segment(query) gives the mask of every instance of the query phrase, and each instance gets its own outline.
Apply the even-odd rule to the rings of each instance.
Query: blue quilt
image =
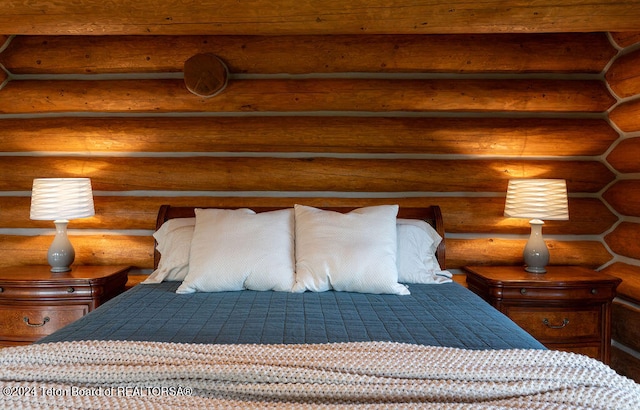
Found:
[[[455,283],[432,285],[410,285],[411,296],[366,294],[345,292],[300,293],[243,291],[235,292],[180,294],[174,292],[180,282],[166,282],[159,284],[139,285],[113,299],[79,320],[39,341],[45,342],[81,340],[119,340],[194,343],[249,343],[278,344],[371,341],[392,341],[417,344],[475,349],[543,348],[541,344],[505,316],[467,289]]]

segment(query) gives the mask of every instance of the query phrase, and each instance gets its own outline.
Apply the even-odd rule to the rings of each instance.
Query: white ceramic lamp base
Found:
[[[549,251],[542,237],[542,226],[544,222],[538,219],[534,219],[530,221],[531,229],[531,233],[523,252],[525,267],[526,272],[539,273],[547,273],[545,268],[549,261]]]
[[[73,262],[75,258],[75,252],[73,247],[67,236],[67,228],[68,220],[57,220],[53,222],[56,226],[56,234],[52,243],[48,251],[48,261],[51,267],[51,272],[66,272],[71,270],[70,266]]]

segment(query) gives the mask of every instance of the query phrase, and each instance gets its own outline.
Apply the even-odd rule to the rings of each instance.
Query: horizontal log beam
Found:
[[[611,88],[618,97],[625,98],[640,94],[640,50],[621,56],[616,60],[607,71],[606,75],[606,79]]]
[[[640,163],[637,158],[640,158],[640,137],[638,138],[632,138],[621,141],[611,152],[607,157],[607,162],[617,170],[617,171],[625,173],[635,173],[640,172]]]
[[[630,101],[624,102],[614,108],[609,115],[610,119],[624,132],[631,132],[640,131],[640,99],[636,99]]]
[[[589,119],[495,118],[428,118],[340,117],[221,117],[77,118],[63,117],[30,119],[0,119],[3,138],[0,150],[4,152],[181,152],[296,152],[450,154],[500,156],[595,156],[603,154],[619,136],[604,120]]]
[[[615,101],[606,88],[603,81],[591,80],[454,80],[306,79],[232,80],[223,92],[214,98],[205,99],[191,94],[181,80],[26,81],[10,81],[0,92],[0,113],[10,114],[31,113],[95,112],[118,113],[215,112],[293,112],[318,111],[383,112],[408,111],[418,112],[453,111],[488,112],[492,111],[511,112],[605,112]]]
[[[527,240],[492,239],[448,239],[446,243],[446,263],[447,269],[454,269],[473,264],[486,265],[523,265],[523,258],[522,253]],[[611,256],[601,242],[593,241],[567,241],[545,240],[550,252],[550,265],[576,265],[594,268],[602,265],[610,260]]]
[[[610,365],[617,373],[634,380],[638,383],[640,383],[640,359],[624,350],[621,349],[615,346],[611,346],[611,356]]]
[[[614,303],[612,307],[612,339],[636,351],[640,351],[640,309],[635,307],[620,303]]]
[[[622,298],[637,304],[640,304],[640,266],[635,266],[620,262],[616,262],[608,266],[602,270],[605,273],[623,279],[617,289],[617,295]]]
[[[619,180],[613,185],[603,194],[603,198],[618,212],[624,215],[640,217],[640,180]]]
[[[84,218],[70,221],[69,229],[104,229],[119,230],[136,229],[154,230],[157,212],[161,204],[181,206],[243,207],[258,203],[262,206],[292,206],[297,203],[313,206],[329,206],[348,203],[353,206],[359,206],[397,203],[407,207],[437,204],[442,208],[447,233],[520,234],[525,235],[530,232],[529,220],[503,217],[504,197],[472,197],[392,198],[358,198],[348,199],[323,198],[241,197],[182,197],[94,196],[96,216],[89,218]],[[608,229],[617,219],[600,200],[593,198],[571,198],[569,202],[570,219],[566,221],[545,221],[544,233],[555,235],[597,235]],[[0,225],[4,228],[35,228],[54,229],[51,221],[33,221],[29,219],[30,197],[0,197]]]
[[[97,235],[68,235],[75,251],[75,264],[86,265],[126,265],[141,268],[153,268],[153,253],[154,241],[152,236]],[[53,239],[54,235],[29,236],[7,235],[0,235],[0,247],[5,255],[0,262],[0,267],[8,266],[23,265],[47,264],[47,251]]]
[[[531,73],[535,72],[574,73],[600,73],[616,52],[604,33],[563,33],[550,34],[436,35],[262,36],[16,36],[0,55],[0,63],[13,74],[73,74],[182,72],[185,61],[194,55],[202,53],[213,53],[224,61],[232,73],[289,74],[364,72],[393,73],[427,72],[432,73]]]
[[[69,235],[76,252],[76,264],[129,265],[142,269],[153,269],[153,236],[96,235]],[[447,239],[447,269],[457,269],[470,264],[500,264],[517,265],[522,264],[522,251],[526,242],[524,240],[486,239]],[[5,257],[0,260],[0,266],[46,264],[46,252],[53,239],[52,235],[33,236],[29,237],[8,235],[0,235],[0,243]],[[612,258],[599,241],[563,241],[547,240],[551,255],[550,264],[564,264],[596,267],[605,263]]]
[[[605,236],[605,240],[613,252],[623,256],[626,256],[631,258],[640,259],[640,224],[629,222],[623,222],[616,227],[614,231]]]
[[[539,0],[534,3],[518,1],[487,0],[480,2],[465,0],[451,0],[445,3],[433,0],[423,1],[400,0],[391,3],[381,0],[354,0],[346,4],[341,0],[326,0],[322,2],[298,1],[286,1],[275,4],[270,0],[257,0],[246,3],[234,1],[175,1],[139,0],[135,2],[90,0],[37,3],[12,0],[3,2],[0,25],[4,34],[67,34],[76,35],[133,34],[277,34],[325,34],[394,33],[402,34],[425,33],[546,32],[584,32],[637,30],[640,17],[640,4],[637,0],[613,1],[602,0],[596,1],[566,0],[560,3],[554,0]]]
[[[441,205],[447,232],[452,233],[516,234],[529,235],[531,228],[528,219],[514,218],[506,218],[504,215],[505,197],[483,198],[462,197],[442,198],[434,198],[434,203]],[[569,199],[569,221],[545,221],[543,231],[544,235],[596,235],[605,232],[618,219],[599,199],[591,198],[573,198]]]
[[[304,158],[224,157],[187,157],[183,158],[127,157],[8,157],[0,161],[0,175],[14,175],[11,179],[0,180],[0,191],[30,190],[34,177],[91,177],[94,190],[113,191],[150,190],[183,191],[281,191],[402,192],[420,191],[437,192],[504,192],[509,178],[566,178],[569,192],[597,192],[613,180],[615,175],[598,161],[529,160],[468,160],[396,159]]]
[[[640,31],[634,30],[635,31],[615,32],[611,33],[611,37],[618,46],[624,48],[640,42]]]

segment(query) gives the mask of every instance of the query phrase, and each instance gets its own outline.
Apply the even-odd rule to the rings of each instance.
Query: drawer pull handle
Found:
[[[44,317],[44,318],[42,323],[30,323],[30,321],[28,317],[24,317],[23,319],[27,326],[34,327],[41,327],[45,325],[46,323],[50,321],[50,318],[48,316]]]
[[[4,292],[4,290],[1,286],[0,289],[0,293]]]
[[[74,293],[75,291],[76,290],[72,287],[68,287],[67,290],[68,293]]]
[[[542,322],[543,324],[549,328],[554,329],[561,329],[565,327],[569,323],[569,319],[568,318],[564,318],[562,324],[558,325],[554,325],[550,324],[550,321],[546,318],[544,318]]]
[[[527,289],[525,288],[521,288],[520,291],[521,294],[524,295],[527,293]]]
[[[595,288],[594,288],[592,289],[591,290],[591,294],[596,295],[598,292],[599,291]]]

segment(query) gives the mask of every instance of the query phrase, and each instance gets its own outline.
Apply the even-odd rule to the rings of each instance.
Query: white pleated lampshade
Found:
[[[30,219],[35,220],[68,220],[92,216],[95,214],[91,183],[90,178],[40,178],[33,181],[30,214]]]
[[[543,220],[569,220],[566,181],[562,179],[514,179],[509,181],[505,206],[504,215],[508,217],[519,218],[531,218]]]

